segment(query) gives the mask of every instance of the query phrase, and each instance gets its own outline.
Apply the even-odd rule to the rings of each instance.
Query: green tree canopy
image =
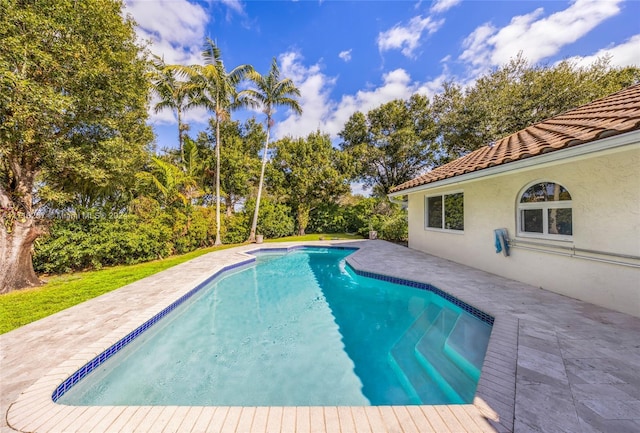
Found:
[[[43,229],[34,216],[36,210],[68,203],[75,193],[92,197],[108,196],[126,178],[132,183],[133,175],[144,159],[146,148],[152,139],[151,129],[146,125],[148,84],[145,73],[146,63],[136,42],[133,20],[122,15],[122,0],[48,0],[32,1],[0,0],[0,162],[0,220],[0,293],[39,283],[31,265],[31,246]]]
[[[391,187],[412,179],[432,164],[437,132],[429,100],[426,96],[415,94],[408,101],[394,100],[370,111],[365,115],[359,111],[352,115],[339,135],[342,139],[341,148],[351,156],[354,163],[355,179],[363,182],[367,187],[373,187],[374,195],[385,196]]]
[[[153,157],[148,171],[142,171],[137,173],[141,188],[156,199],[165,207],[180,204],[184,206],[189,206],[195,198],[199,197],[201,193],[194,173],[187,172],[184,168],[162,159],[158,157]],[[195,145],[193,149],[189,148],[190,161],[193,161],[195,150]]]
[[[220,123],[220,139],[225,145],[221,162],[221,193],[225,201],[226,215],[230,216],[237,205],[250,196],[256,187],[259,174],[259,151],[265,139],[265,134],[263,126],[256,122],[253,117],[243,123],[228,120]],[[208,166],[215,166],[214,150],[216,145],[215,126],[216,121],[212,120],[206,132],[200,134],[197,141],[203,152],[208,152]],[[207,183],[214,183],[213,173],[210,169],[207,173]]]
[[[467,88],[453,82],[445,83],[443,92],[434,97],[433,105],[442,147],[440,163],[447,162],[489,143],[502,138],[541,121],[620,90],[640,80],[640,67],[612,68],[608,58],[603,58],[588,66],[579,66],[567,60],[552,66],[531,66],[522,56],[518,56],[505,65],[478,79],[474,85]]]
[[[339,196],[349,191],[349,186],[347,176],[337,170],[340,152],[332,147],[331,141],[328,135],[317,132],[309,134],[306,138],[285,138],[275,143],[276,150],[271,162],[271,169],[269,173],[269,183],[277,193],[291,208],[295,215],[299,235],[303,235],[309,221],[309,214],[312,209],[324,202],[336,200]]]

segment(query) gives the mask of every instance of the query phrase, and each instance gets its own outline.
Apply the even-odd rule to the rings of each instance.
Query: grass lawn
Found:
[[[44,278],[46,284],[37,288],[25,289],[0,296],[0,334],[4,333],[121,287],[176,265],[210,252],[234,247],[238,245],[223,245],[223,246],[204,248],[186,254],[155,261],[131,265],[123,265],[98,270],[51,276]],[[269,242],[304,241],[318,240],[322,236],[325,240],[338,239],[362,239],[358,236],[341,234],[313,234],[302,236],[295,236],[264,241]]]

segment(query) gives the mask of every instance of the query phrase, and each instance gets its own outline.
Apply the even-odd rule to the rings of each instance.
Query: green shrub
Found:
[[[310,233],[342,233],[349,232],[349,229],[345,215],[348,211],[347,207],[338,205],[337,203],[324,203],[311,211],[309,223],[306,231]]]
[[[55,220],[50,227],[48,235],[38,240],[34,253],[34,268],[40,273],[59,273],[91,268],[96,269],[117,264],[133,264],[168,256],[172,249],[170,241],[171,231],[163,224],[144,222],[137,215],[127,214],[114,219]]]
[[[239,213],[235,213],[230,216],[223,215],[223,223],[221,229],[222,242],[226,244],[229,243],[240,243],[244,242],[248,239],[250,230],[250,224],[251,224],[249,216],[244,211]]]
[[[398,242],[406,242],[408,239],[408,225],[406,211],[401,210],[396,212],[391,216],[384,219],[379,229],[379,237],[382,239]]]
[[[276,202],[268,197],[261,199],[258,218],[257,230],[257,234],[262,234],[266,238],[278,238],[293,235],[295,227],[294,220],[291,214],[291,210],[288,206]],[[255,200],[248,200],[243,211],[248,219],[249,231],[255,207]]]
[[[384,199],[368,197],[359,199],[353,203],[341,205],[333,203],[324,204],[312,211],[309,231],[317,233],[357,233],[366,238],[371,230],[376,231],[379,238],[394,241],[405,242],[408,238],[408,228],[406,211]]]
[[[118,264],[132,264],[169,256],[173,254],[189,252],[199,248],[213,244],[215,237],[215,210],[207,207],[195,207],[164,209],[153,199],[142,197],[132,203],[131,212],[112,218],[87,218],[88,214],[84,214],[82,219],[59,219],[52,221],[48,234],[37,241],[34,253],[34,267],[37,273],[62,273],[74,270],[95,269]]]
[[[185,211],[176,209],[171,212],[173,224],[172,228],[173,234],[173,243],[174,253],[181,254],[192,251],[198,248],[213,245],[215,238],[215,209],[204,207],[192,207]]]

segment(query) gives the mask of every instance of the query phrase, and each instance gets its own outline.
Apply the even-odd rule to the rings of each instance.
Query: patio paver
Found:
[[[422,431],[481,432],[493,431],[540,432],[640,432],[640,319],[546,291],[383,241],[325,241],[305,244],[345,244],[361,248],[347,259],[357,269],[430,284],[494,316],[495,321],[474,404],[450,406],[283,408],[88,407],[74,408],[53,403],[50,396],[54,388],[79,367],[221,268],[247,259],[245,252],[257,248],[250,245],[208,254],[0,336],[0,432],[14,432],[14,428],[31,431],[164,431],[295,432],[351,432]],[[282,248],[295,244],[264,244],[260,248]]]

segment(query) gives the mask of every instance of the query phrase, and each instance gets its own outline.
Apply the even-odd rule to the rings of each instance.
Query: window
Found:
[[[427,228],[449,230],[464,231],[464,196],[462,192],[450,194],[426,197],[426,214],[425,219]]]
[[[551,182],[541,182],[528,187],[521,196],[518,205],[518,230],[519,234],[553,238],[567,238],[572,236],[572,207],[571,196],[566,188],[559,184]]]

